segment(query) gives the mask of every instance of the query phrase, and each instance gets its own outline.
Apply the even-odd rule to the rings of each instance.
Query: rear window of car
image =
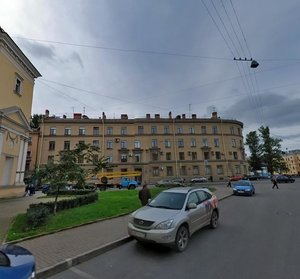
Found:
[[[162,192],[152,200],[149,204],[150,207],[164,208],[169,209],[179,210],[182,209],[186,198],[186,194],[184,193],[164,192]]]

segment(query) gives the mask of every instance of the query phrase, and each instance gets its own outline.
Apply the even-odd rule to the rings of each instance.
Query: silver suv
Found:
[[[192,187],[179,187],[166,190],[159,194],[145,206],[132,213],[130,216],[128,226],[128,233],[138,241],[145,242],[154,242],[170,246],[174,246],[177,251],[182,252],[187,247],[189,238],[194,232],[207,225],[214,229],[217,227],[219,215],[218,200],[216,196],[211,193],[208,189]]]

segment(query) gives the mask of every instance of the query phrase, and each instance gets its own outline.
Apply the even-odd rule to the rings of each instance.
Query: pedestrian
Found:
[[[27,196],[27,195],[29,191],[29,185],[27,184],[26,183],[25,190],[23,197]]]
[[[231,180],[229,176],[228,179],[227,187],[232,187]]]
[[[273,185],[272,189],[274,189],[276,187],[278,190],[279,188],[277,184],[277,177],[274,175],[272,178]]]
[[[146,183],[144,183],[141,190],[139,191],[138,195],[142,205],[143,206],[147,205],[148,201],[151,197],[151,194],[149,189],[148,188]]]

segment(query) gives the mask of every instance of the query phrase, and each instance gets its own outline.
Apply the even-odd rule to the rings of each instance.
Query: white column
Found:
[[[22,172],[20,174],[20,183],[23,183],[24,179],[25,172],[26,162],[27,155],[28,145],[28,140],[26,139],[26,140],[22,142],[24,142],[24,146],[23,157],[21,165],[21,170]]]
[[[4,129],[0,127],[0,155],[1,155],[3,147],[3,137],[5,130]]]
[[[16,184],[20,184],[21,180],[20,181],[21,177],[22,165],[24,154],[24,148],[25,142],[23,137],[20,137],[20,147],[19,151],[17,167],[16,172]]]

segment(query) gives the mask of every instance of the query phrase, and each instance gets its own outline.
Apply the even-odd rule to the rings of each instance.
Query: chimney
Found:
[[[151,115],[150,114],[146,114],[146,119],[150,119],[151,117]]]
[[[49,110],[47,108],[45,111],[45,117],[49,117]]]
[[[126,114],[121,114],[121,119],[124,120],[128,119],[128,115]]]
[[[182,119],[186,119],[186,115],[184,114],[182,114]]]
[[[212,118],[216,119],[217,118],[218,118],[217,112],[212,112]]]
[[[197,117],[197,115],[196,114],[192,114],[192,119],[196,119]]]
[[[170,110],[169,115],[169,119],[172,119],[172,112]]]
[[[160,114],[155,114],[155,119],[159,119],[160,118]]]
[[[82,114],[80,113],[74,113],[73,115],[73,119],[81,119]]]

